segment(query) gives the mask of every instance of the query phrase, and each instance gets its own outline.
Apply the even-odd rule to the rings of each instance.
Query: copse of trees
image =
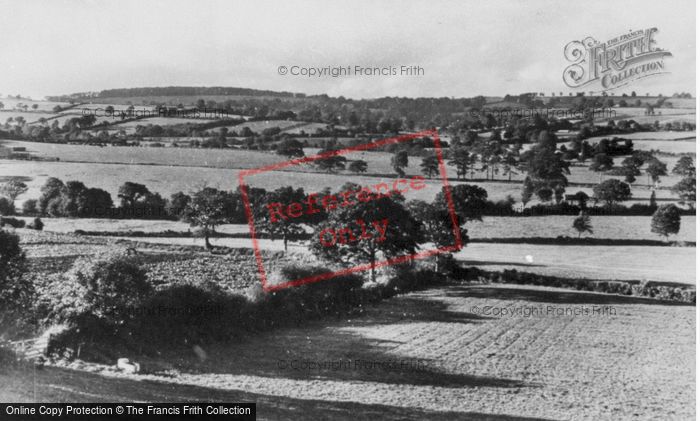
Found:
[[[542,198],[538,192],[542,191],[546,197],[548,191],[558,191],[562,197],[568,182],[566,175],[570,174],[569,163],[563,159],[562,154],[556,150],[556,136],[543,130],[538,137],[538,143],[529,150],[521,154],[521,168],[527,175],[523,185],[523,203],[527,203],[533,193],[537,193]]]

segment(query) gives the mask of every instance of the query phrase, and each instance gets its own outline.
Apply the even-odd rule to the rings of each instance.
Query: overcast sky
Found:
[[[695,0],[611,0],[563,1],[559,0],[483,1],[410,0],[388,1],[220,1],[0,1],[0,95],[21,94],[39,98],[49,95],[127,87],[164,86],[234,86],[361,98],[387,96],[435,96],[464,97],[536,91],[552,92],[567,91],[561,76],[567,64],[562,51],[567,42],[591,36],[602,42],[632,30],[658,27],[657,46],[670,51],[674,57],[666,59],[668,74],[636,82],[627,91],[671,94],[677,91],[695,92]],[[278,75],[278,66],[382,66],[418,65],[424,67],[424,77],[374,77],[310,78]]]

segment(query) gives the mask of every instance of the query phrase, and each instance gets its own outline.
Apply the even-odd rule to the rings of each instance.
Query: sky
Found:
[[[665,60],[668,73],[638,81],[618,93],[631,91],[670,94],[681,91],[695,93],[696,55],[695,0],[589,0],[585,1],[537,0],[454,1],[442,0],[331,1],[327,0],[245,1],[182,1],[0,0],[0,96],[19,94],[37,99],[45,96],[117,88],[157,86],[230,86],[362,98],[390,96],[423,97],[464,97],[515,94],[525,92],[570,92],[561,75],[568,64],[562,51],[568,42],[590,36],[602,42],[633,30],[657,27],[656,45],[674,54]],[[292,68],[338,66],[382,67],[421,66],[423,75],[311,77],[289,75]],[[289,73],[280,76],[278,67],[286,66]]]

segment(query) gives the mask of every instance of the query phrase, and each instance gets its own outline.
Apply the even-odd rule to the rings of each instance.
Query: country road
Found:
[[[257,401],[259,419],[419,419],[423,420],[488,419],[614,419],[635,414],[635,419],[692,419],[695,413],[694,307],[636,298],[542,288],[501,285],[497,286],[452,286],[403,295],[372,306],[347,319],[316,322],[295,328],[274,331],[236,343],[205,346],[206,358],[166,351],[158,361],[143,360],[144,367],[169,367],[168,376],[159,373],[128,376],[88,365],[97,373],[52,367],[38,370],[0,369],[0,401]]]

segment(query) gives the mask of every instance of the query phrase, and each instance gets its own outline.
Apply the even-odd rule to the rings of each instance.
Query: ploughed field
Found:
[[[132,248],[137,252],[136,256],[146,269],[149,280],[157,287],[167,284],[212,282],[231,292],[240,292],[244,289],[259,282],[257,269],[252,251],[241,249],[226,255],[212,255],[200,247],[181,247],[170,245],[137,243],[116,239],[34,231],[26,229],[17,229],[23,249],[27,255],[30,273],[40,276],[46,274],[60,274],[66,272],[78,258],[85,256],[94,256]],[[268,256],[268,261],[275,261],[275,256]]]
[[[454,286],[403,295],[366,307],[347,319],[312,323],[298,328],[278,330],[233,343],[204,346],[207,357],[201,361],[196,355],[164,350],[158,361],[141,360],[144,366],[166,368],[168,375],[151,374],[133,375],[117,374],[109,367],[75,362],[72,366],[86,371],[49,367],[39,370],[0,364],[0,400],[5,401],[238,401],[257,401],[259,419],[391,419],[395,420],[564,419],[693,419],[695,415],[695,308],[643,299],[547,288],[501,285],[497,286]]]

